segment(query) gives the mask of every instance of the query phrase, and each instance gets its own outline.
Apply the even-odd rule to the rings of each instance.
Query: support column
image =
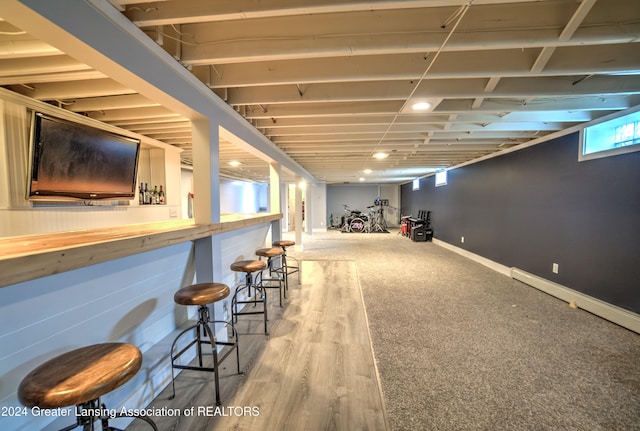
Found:
[[[281,189],[281,165],[277,163],[270,163],[270,179],[269,192],[270,196],[269,205],[269,211],[272,213],[278,213],[285,214],[282,206]],[[282,219],[272,221],[271,226],[272,241],[282,240]]]
[[[208,224],[220,222],[219,138],[219,130],[217,124],[205,117],[192,121],[193,160],[194,164],[193,176],[194,182],[194,219],[197,224]],[[215,235],[195,240],[196,283],[218,282],[222,279],[221,254],[221,239]],[[222,320],[224,316],[224,310],[222,302],[218,302],[209,306],[213,320]],[[214,332],[219,335],[221,341],[225,341],[227,337],[222,325],[216,325]]]
[[[194,219],[197,224],[219,223],[220,219],[220,212],[219,137],[218,125],[203,117],[192,121],[193,162],[194,166],[193,174],[194,182]]]
[[[295,239],[296,245],[302,246],[302,189],[300,185],[302,178],[296,178],[297,183],[295,185]]]
[[[313,213],[312,188],[312,184],[307,184],[303,191],[304,195],[305,209],[305,233],[312,236],[313,220]]]

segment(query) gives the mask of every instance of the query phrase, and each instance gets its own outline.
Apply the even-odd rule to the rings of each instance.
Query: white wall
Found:
[[[268,206],[268,200],[269,196],[268,185],[236,180],[221,178],[220,183],[220,209],[221,213],[236,213],[251,214],[265,211]],[[184,197],[182,207],[183,218],[189,218],[187,197],[188,193],[193,193],[193,171],[189,169],[182,169],[181,177],[183,184],[181,194]]]
[[[316,184],[312,184],[310,190],[312,230],[314,232],[319,232],[326,231],[328,222],[327,207],[327,187],[326,183],[318,183]]]
[[[239,213],[248,214],[266,211],[268,199],[268,186],[265,184],[252,183],[247,181],[233,180],[222,178],[220,182],[220,208],[221,213]]]

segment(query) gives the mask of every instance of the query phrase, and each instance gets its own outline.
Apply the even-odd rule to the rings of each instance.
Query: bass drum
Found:
[[[352,232],[364,232],[365,230],[365,225],[364,221],[360,218],[356,217],[351,220],[349,224],[350,230]]]

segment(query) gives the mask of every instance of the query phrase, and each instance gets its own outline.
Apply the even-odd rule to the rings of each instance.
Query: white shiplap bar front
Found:
[[[216,257],[222,270],[215,279],[232,286],[238,282],[237,275],[228,269],[234,260],[254,258],[255,249],[265,245],[273,222],[281,218],[281,214],[249,215],[221,215],[221,223],[208,225],[196,225],[190,220],[125,226],[114,228],[6,238],[0,240],[0,275],[3,286],[0,290],[0,371],[0,406],[8,412],[23,411],[17,397],[17,388],[22,378],[35,367],[49,358],[81,346],[110,341],[128,342],[140,347],[144,357],[143,368],[130,382],[102,399],[110,408],[143,408],[171,381],[166,341],[195,311],[174,304],[173,295],[177,289],[195,281],[194,241],[214,235],[219,240],[221,253]],[[14,414],[0,417],[0,430],[57,429],[75,422],[75,417],[54,417],[38,416],[28,409],[25,415]]]

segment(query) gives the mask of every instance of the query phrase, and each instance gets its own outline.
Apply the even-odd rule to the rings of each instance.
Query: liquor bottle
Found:
[[[165,204],[165,194],[163,190],[163,186],[162,185],[158,186],[160,187],[158,194],[159,204]]]
[[[153,190],[152,193],[152,204],[158,204],[159,202],[159,194],[157,185],[155,185]]]
[[[145,183],[144,188],[144,204],[150,204],[150,193],[148,187],[148,183]]]
[[[139,189],[139,205],[143,205],[144,203],[144,185],[141,181]]]

